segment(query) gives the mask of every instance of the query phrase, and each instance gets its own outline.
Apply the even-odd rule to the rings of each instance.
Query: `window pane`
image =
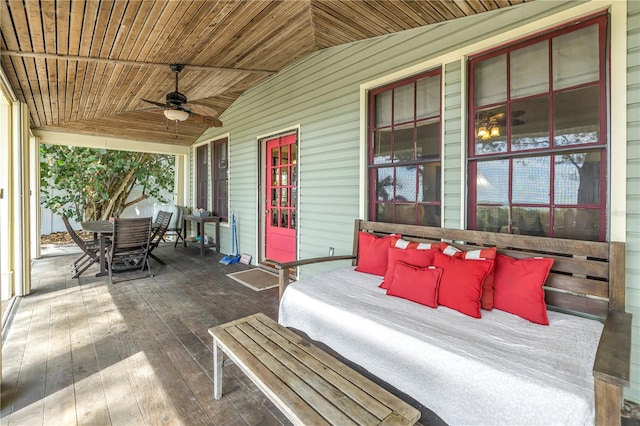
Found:
[[[440,206],[434,205],[418,205],[418,216],[416,224],[421,225],[441,227],[441,219]]]
[[[500,106],[494,108],[478,111],[475,118],[475,153],[479,155],[486,154],[498,153],[507,151],[506,134],[506,123],[505,118],[506,110],[506,106]]]
[[[549,236],[549,208],[533,208],[513,207],[513,229],[512,233],[524,235],[545,236]]]
[[[392,95],[391,91],[388,91],[375,95],[375,127],[387,126],[391,125],[392,99]]]
[[[404,202],[409,202],[422,201],[420,200],[416,200],[417,185],[416,184],[416,167],[398,167],[396,170],[396,178],[395,201]]]
[[[393,204],[377,204],[376,220],[382,222],[393,222]]]
[[[391,132],[388,128],[387,130],[383,130],[375,131],[374,136],[374,145],[373,164],[384,164],[391,163],[392,146],[391,143]]]
[[[599,58],[598,25],[594,25],[553,38],[553,86],[554,90],[561,89],[585,83],[596,81],[599,79]]]
[[[533,157],[517,158],[513,160],[513,175],[512,202],[520,204],[548,204],[550,201],[550,156],[541,156],[539,157]]]
[[[509,160],[496,160],[494,161],[483,161],[477,163],[477,177],[476,184],[477,202],[483,204],[508,204],[508,190],[509,184],[508,180],[509,172]]]
[[[414,129],[413,124],[407,124],[394,127],[394,139],[393,143],[394,149],[394,162],[403,162],[412,161],[415,159],[414,150]]]
[[[441,185],[441,170],[440,163],[430,163],[426,164],[420,165],[418,171],[419,175],[418,186],[419,184],[418,193],[418,201],[440,201]]]
[[[418,119],[438,115],[440,115],[440,75],[433,76],[418,80],[416,90],[416,118]]]
[[[503,54],[483,61],[476,64],[474,73],[475,85],[475,105],[478,106],[492,104],[505,101],[507,97],[506,84],[507,80],[506,75],[506,56]]]
[[[597,240],[599,235],[599,224],[598,222],[599,214],[598,210],[575,208],[558,208],[554,210],[555,217],[554,226],[554,237],[561,238],[565,238],[583,240]]]
[[[509,233],[509,211],[507,206],[478,206],[476,212],[476,229],[481,231]]]
[[[549,137],[549,100],[548,95],[540,98],[534,98],[523,101],[512,103],[511,120],[512,128],[511,149],[516,151],[547,148],[550,146]]]
[[[417,213],[417,204],[396,204],[395,209],[395,223],[408,224],[412,224],[416,223]]]
[[[554,143],[558,146],[563,146],[599,142],[599,129],[600,125],[599,114],[600,107],[598,86],[592,86],[560,93],[554,95]],[[575,107],[579,105],[579,109]]]
[[[394,123],[398,123],[413,120],[414,118],[414,82],[394,89],[394,103],[393,107],[394,111]]]
[[[434,119],[417,123],[416,156],[418,160],[425,159],[435,159],[439,158],[440,148],[440,119]]]
[[[550,91],[549,90],[549,82],[548,41],[544,41],[513,51],[510,56],[511,78],[511,87],[510,92],[512,98],[528,96]]]
[[[377,169],[376,189],[377,197],[377,201],[391,201],[394,196],[394,187],[395,183],[394,174],[394,167],[389,167],[387,168],[381,168]]]
[[[601,165],[601,151],[591,151],[589,152],[584,152],[560,155],[555,155],[555,177],[554,186],[555,204],[572,205],[596,205],[600,203],[600,187]]]

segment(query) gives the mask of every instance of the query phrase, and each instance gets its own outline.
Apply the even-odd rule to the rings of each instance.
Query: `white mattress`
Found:
[[[383,278],[344,268],[322,274],[288,285],[280,304],[279,323],[303,331],[312,339],[326,344],[337,352],[428,407],[449,424],[517,425],[528,424],[543,425],[550,424],[573,425],[594,423],[594,405],[592,367],[600,335],[603,327],[599,321],[548,311],[550,326],[541,326],[499,310],[482,311],[482,319],[475,319],[443,306],[434,309],[388,295],[377,287]]]

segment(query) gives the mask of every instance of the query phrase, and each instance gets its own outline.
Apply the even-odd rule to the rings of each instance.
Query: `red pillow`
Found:
[[[390,286],[393,280],[395,267],[397,262],[401,261],[417,267],[427,267],[433,265],[434,253],[439,250],[431,249],[403,249],[395,247],[390,247],[388,250],[388,266],[383,281],[380,285],[379,288],[389,289]]]
[[[490,260],[469,260],[461,259],[440,253],[436,251],[433,265],[444,270],[439,288],[438,299],[438,304],[443,305],[475,318],[480,318],[480,302],[482,291],[482,284],[486,276],[492,270],[494,261]]]
[[[496,260],[494,288],[494,308],[502,310],[517,315],[532,322],[548,326],[544,289],[542,288],[550,272],[554,260],[547,258],[528,258],[518,260],[498,253]]]
[[[443,253],[462,259],[477,260],[495,260],[497,252],[495,247],[466,251],[466,252],[445,243],[445,245],[441,248]],[[492,269],[483,281],[481,303],[481,308],[490,311],[493,309],[494,288],[494,270]]]
[[[437,309],[438,289],[442,274],[442,270],[431,266],[426,268],[416,267],[400,261],[395,264],[393,280],[390,287],[387,291],[387,295],[399,297],[428,306]]]
[[[390,246],[402,237],[399,235],[391,235],[383,237],[378,237],[370,233],[360,231],[358,237],[358,259],[356,271],[384,276],[388,265],[388,251]]]

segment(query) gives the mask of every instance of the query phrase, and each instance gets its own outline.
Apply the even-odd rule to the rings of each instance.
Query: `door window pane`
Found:
[[[556,90],[570,87],[599,80],[599,66],[600,62],[599,53],[598,25],[592,25],[582,29],[564,34],[554,38],[552,43],[553,69],[553,89]]]
[[[529,96],[549,91],[549,82],[548,41],[543,41],[514,51],[510,53],[511,82],[510,93],[512,98]]]
[[[517,158],[513,160],[513,165],[512,202],[519,204],[548,204],[550,201],[550,156],[541,156],[539,157],[529,157]]]

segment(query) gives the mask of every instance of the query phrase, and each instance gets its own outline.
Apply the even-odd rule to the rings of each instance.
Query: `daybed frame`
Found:
[[[290,268],[316,263],[339,260],[351,260],[355,266],[357,259],[358,232],[365,231],[379,235],[400,234],[405,240],[427,242],[448,241],[463,249],[471,249],[481,247],[498,247],[498,252],[516,258],[538,257],[544,256],[555,260],[545,287],[547,308],[578,315],[596,317],[605,323],[598,347],[593,368],[596,417],[596,424],[620,424],[623,399],[623,388],[629,385],[631,338],[631,314],[625,312],[625,245],[621,242],[597,242],[442,228],[356,220],[354,228],[353,251],[352,255],[322,257],[274,264],[279,271],[280,298],[289,282]]]

